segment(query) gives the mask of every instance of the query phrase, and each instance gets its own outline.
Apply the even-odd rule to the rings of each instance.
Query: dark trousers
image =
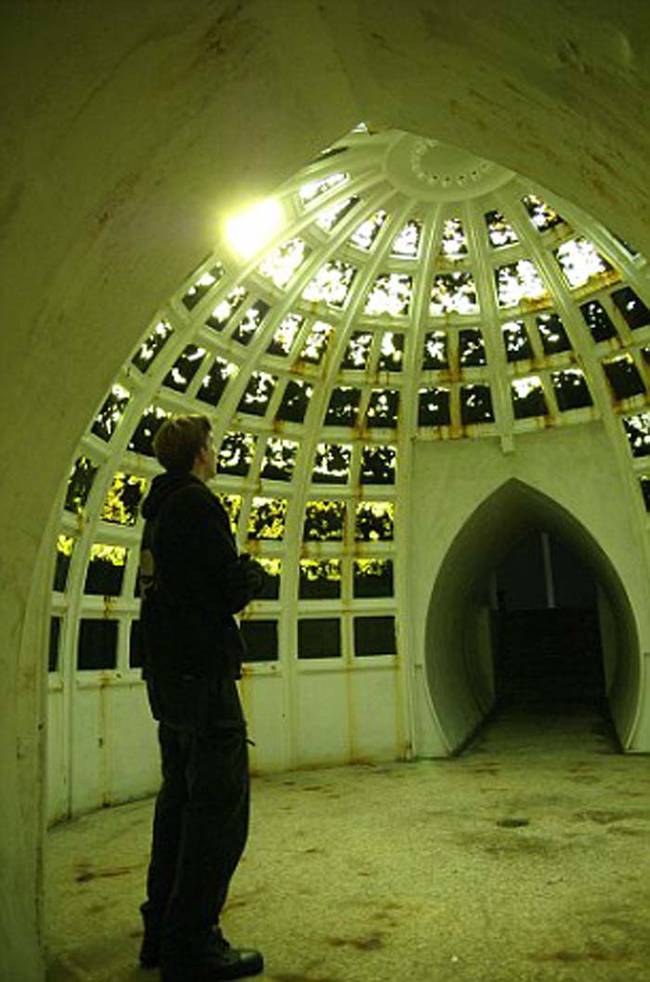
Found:
[[[163,782],[156,801],[151,856],[147,880],[147,901],[142,908],[148,928],[161,933],[163,958],[181,955],[200,955],[225,903],[229,883],[243,851],[247,836],[249,812],[249,780],[245,724],[235,682],[224,678],[195,686],[193,702],[184,691],[182,701],[177,700],[179,693],[156,685],[150,697],[160,721],[159,729]],[[184,714],[183,707],[192,704],[191,718]],[[173,712],[174,704],[181,707],[181,712]],[[166,702],[172,707],[167,713]]]

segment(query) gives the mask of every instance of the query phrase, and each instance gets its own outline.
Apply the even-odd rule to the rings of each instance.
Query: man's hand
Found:
[[[247,591],[250,593],[251,597],[259,596],[263,591],[267,579],[267,575],[260,563],[253,559],[247,554],[243,554],[238,558],[242,565],[242,570]]]

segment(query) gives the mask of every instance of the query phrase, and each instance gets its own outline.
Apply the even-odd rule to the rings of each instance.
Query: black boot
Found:
[[[232,947],[217,928],[210,936],[208,944],[201,953],[164,954],[161,961],[160,972],[161,982],[217,982],[217,980],[229,980],[252,976],[262,973],[264,969],[264,960],[260,952],[252,949],[237,949]]]

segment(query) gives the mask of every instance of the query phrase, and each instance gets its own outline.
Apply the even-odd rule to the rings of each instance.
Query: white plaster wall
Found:
[[[252,742],[249,751],[251,771],[258,774],[293,768],[404,758],[408,753],[401,661],[393,656],[376,656],[361,664],[342,658],[318,666],[298,662],[286,651],[281,665],[247,667],[239,688]],[[47,785],[46,820],[49,824],[102,807],[155,794],[160,784],[160,766],[157,739],[157,725],[150,715],[144,685],[136,671],[118,682],[97,672],[89,678],[77,677],[66,707],[61,686],[52,683],[48,694]]]
[[[3,2],[0,65],[3,100],[0,172],[0,274],[1,450],[0,663],[0,977],[30,982],[43,976],[38,944],[42,818],[44,650],[47,576],[34,580],[41,543],[65,467],[92,411],[158,305],[211,248],[213,217],[236,204],[242,195],[265,193],[361,118],[411,130],[465,146],[527,174],[591,212],[646,253],[650,251],[647,186],[650,137],[647,62],[648,12],[642,3],[614,9],[602,0],[583,5],[552,0],[542,5],[512,0],[481,7],[444,2],[273,0],[242,2],[160,0],[153,4],[36,1],[29,4]]]
[[[634,751],[650,750],[650,721],[642,654],[650,644],[650,613],[647,602],[649,576],[643,526],[637,521],[627,482],[614,466],[610,441],[599,422],[542,433],[517,436],[515,453],[504,454],[497,440],[448,442],[441,446],[420,442],[414,448],[411,488],[409,568],[409,646],[415,663],[415,688],[426,690],[417,699],[419,709],[417,754],[445,755],[459,748],[483,718],[489,685],[479,674],[480,660],[467,664],[463,633],[468,618],[480,611],[481,587],[487,592],[487,575],[500,557],[499,549],[506,549],[517,526],[509,514],[509,501],[487,512],[477,527],[471,545],[458,556],[464,588],[459,589],[453,564],[443,565],[455,540],[473,513],[503,485],[512,478],[549,497],[580,523],[609,559],[629,599],[638,639],[638,648],[617,666],[617,678],[610,692],[611,710],[624,748]],[[435,649],[436,638],[457,639],[455,652]],[[434,583],[437,587],[433,602],[440,608],[431,610]],[[478,569],[477,583],[473,583],[472,568]],[[430,634],[435,619],[437,630]]]

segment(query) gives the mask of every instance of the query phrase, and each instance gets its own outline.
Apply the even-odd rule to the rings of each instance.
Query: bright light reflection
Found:
[[[230,247],[242,258],[247,260],[257,253],[272,239],[282,226],[284,222],[284,212],[279,202],[273,198],[269,198],[250,207],[225,222],[225,234]]]

